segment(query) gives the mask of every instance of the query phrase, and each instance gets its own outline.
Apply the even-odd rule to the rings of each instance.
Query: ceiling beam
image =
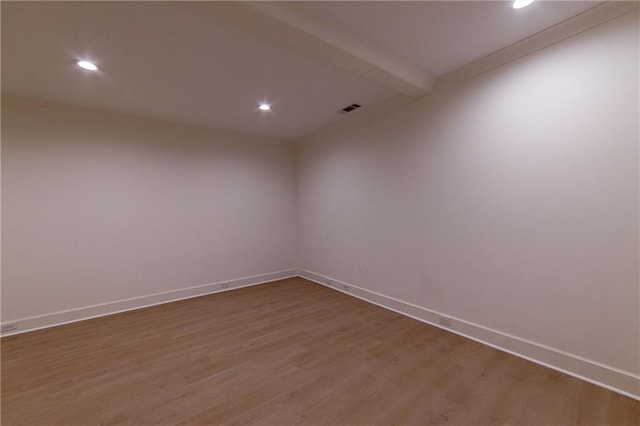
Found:
[[[347,70],[379,83],[400,93],[413,97],[418,97],[431,92],[434,80],[422,69],[326,20],[320,18],[292,2],[216,2],[199,6],[207,9],[219,19],[223,19],[227,22],[242,26],[261,35],[323,58]]]

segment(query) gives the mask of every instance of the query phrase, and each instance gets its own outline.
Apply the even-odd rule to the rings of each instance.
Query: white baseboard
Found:
[[[290,269],[281,271],[180,289],[37,316],[8,321],[17,325],[17,329],[2,333],[2,337],[137,309],[239,288],[246,287],[298,276],[412,318],[463,336],[514,355],[578,378],[640,401],[640,376],[544,345],[514,336],[403,301],[331,278],[305,270]],[[439,324],[440,315],[452,319],[452,327],[447,327]]]
[[[305,270],[300,270],[300,276],[306,279],[412,318],[463,336],[511,354],[528,360],[635,399],[640,401],[640,376],[569,353],[541,344],[524,339],[425,308],[331,278]],[[451,319],[451,327],[444,326],[439,323],[441,315]]]
[[[263,274],[180,289],[94,305],[42,315],[7,321],[16,325],[16,329],[8,332],[2,333],[2,337],[18,334],[84,320],[176,301],[210,294],[229,290],[261,284],[292,277],[298,276],[298,269],[292,269]]]

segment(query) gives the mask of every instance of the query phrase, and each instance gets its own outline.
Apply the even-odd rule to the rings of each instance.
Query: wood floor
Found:
[[[10,337],[2,338],[2,425],[66,425],[119,424],[142,425],[204,424],[419,425],[634,425],[640,424],[640,403],[601,388],[397,314],[299,278],[212,295]]]

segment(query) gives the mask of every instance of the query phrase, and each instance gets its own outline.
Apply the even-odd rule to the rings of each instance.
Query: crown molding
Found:
[[[452,86],[506,64],[515,60],[585,31],[625,14],[640,8],[640,2],[634,1],[607,1],[577,15],[508,46],[478,60],[437,78],[435,84],[435,90],[440,90],[447,87]]]

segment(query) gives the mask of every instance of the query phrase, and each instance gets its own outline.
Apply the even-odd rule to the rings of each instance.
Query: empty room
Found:
[[[1,10],[1,425],[87,425],[630,425],[640,425],[640,1],[496,1],[122,1],[1,1]]]

